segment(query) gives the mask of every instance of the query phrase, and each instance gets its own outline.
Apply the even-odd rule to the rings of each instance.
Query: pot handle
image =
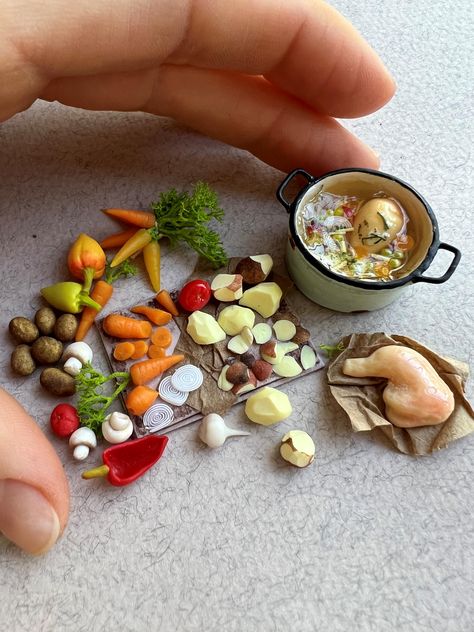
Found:
[[[316,179],[303,169],[299,168],[294,170],[286,176],[286,177],[278,188],[276,194],[278,200],[284,207],[289,214],[291,207],[292,203],[288,202],[284,195],[284,190],[295,176],[300,175],[307,179],[309,184]]]
[[[446,250],[454,254],[453,260],[452,261],[444,275],[437,277],[432,277],[424,276],[421,274],[413,276],[412,283],[423,282],[435,284],[441,284],[447,281],[451,277],[458,265],[461,258],[461,252],[455,247],[451,245],[443,242],[439,244],[438,250]]]

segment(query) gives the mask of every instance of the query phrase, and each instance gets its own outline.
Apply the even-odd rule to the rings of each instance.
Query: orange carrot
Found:
[[[147,353],[149,345],[143,340],[139,340],[134,343],[134,351],[132,355],[131,356],[132,359],[136,360],[141,358]]]
[[[127,342],[121,342],[116,345],[114,349],[113,354],[114,358],[119,361],[124,361],[132,358],[135,351],[135,344],[131,342],[125,341]]]
[[[137,415],[142,415],[154,402],[158,398],[158,393],[156,390],[149,387],[140,385],[132,389],[128,394],[125,400],[126,406],[130,414]]]
[[[82,313],[81,318],[75,337],[75,341],[82,341],[85,337],[90,329],[98,313],[94,308],[89,307],[85,307]],[[113,289],[112,285],[103,280],[99,280],[95,284],[90,295],[92,299],[104,307],[110,299],[113,293]]]
[[[174,316],[178,316],[179,314],[178,310],[169,293],[165,290],[161,290],[155,297],[156,302],[167,311],[171,313]]]
[[[167,348],[171,345],[172,341],[172,335],[169,329],[165,327],[159,327],[152,333],[151,340],[153,344],[159,347]]]
[[[135,319],[118,314],[110,314],[103,320],[103,328],[105,332],[111,336],[118,338],[131,338],[146,339],[150,337],[152,333],[152,326],[148,321]]]
[[[135,234],[136,230],[135,228],[131,228],[121,232],[110,235],[103,239],[100,244],[103,249],[112,249],[119,248],[122,246]]]
[[[112,208],[103,209],[103,212],[109,216],[128,224],[143,228],[150,228],[154,226],[155,222],[155,216],[153,213],[145,211]]]
[[[151,307],[144,305],[139,305],[132,308],[131,311],[134,313],[141,314],[145,316],[152,322],[157,325],[164,325],[168,323],[172,318],[171,314],[163,310]]]
[[[166,356],[166,350],[162,347],[153,344],[151,345],[150,345],[147,352],[149,357],[150,358],[154,359],[158,358],[162,358]]]
[[[159,358],[146,360],[136,363],[131,366],[130,372],[132,380],[135,385],[140,385],[145,384],[157,377],[166,370],[185,359],[184,355],[178,354]]]

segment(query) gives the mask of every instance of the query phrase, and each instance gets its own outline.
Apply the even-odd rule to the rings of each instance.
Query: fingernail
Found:
[[[39,555],[49,550],[57,540],[60,532],[60,525],[58,517],[55,511],[43,495],[35,488],[17,480],[7,479],[0,482],[0,532],[7,538],[19,547],[30,554]]]

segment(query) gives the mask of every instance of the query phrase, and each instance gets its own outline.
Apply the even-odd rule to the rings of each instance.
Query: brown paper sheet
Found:
[[[332,361],[328,368],[328,381],[332,394],[349,417],[353,431],[358,432],[379,429],[401,453],[415,455],[427,455],[446,447],[452,442],[474,432],[474,410],[464,395],[464,389],[469,373],[469,367],[464,363],[454,359],[443,357],[416,341],[404,336],[381,333],[354,334],[343,339],[345,350]],[[347,376],[342,372],[343,363],[348,358],[368,356],[380,347],[395,344],[404,345],[417,351],[429,361],[453,392],[455,400],[455,408],[449,419],[440,425],[411,428],[399,428],[390,423],[384,416],[384,404],[382,396],[387,380],[378,378],[355,378]]]

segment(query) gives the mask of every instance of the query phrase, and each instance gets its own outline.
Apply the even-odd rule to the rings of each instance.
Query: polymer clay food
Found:
[[[80,427],[72,433],[69,439],[69,444],[73,449],[73,457],[77,460],[81,461],[86,459],[89,454],[90,450],[97,446],[97,439],[95,433],[88,427],[83,426]]]
[[[315,447],[313,440],[305,431],[297,430],[292,430],[285,434],[281,442],[280,449],[280,453],[283,459],[295,466],[301,468],[307,467],[314,461]]]
[[[245,405],[245,413],[250,420],[256,423],[267,426],[277,423],[289,417],[292,412],[292,407],[289,399],[286,394],[271,387],[264,387],[257,392],[249,397]]]
[[[76,408],[68,403],[63,403],[56,406],[51,413],[50,420],[51,429],[56,436],[63,438],[68,437],[79,428],[80,420]]]
[[[198,310],[194,312],[189,316],[186,331],[197,344],[213,344],[221,341],[226,338],[226,333],[219,322],[211,315]]]
[[[347,375],[354,377],[383,377],[388,379],[388,383],[383,392],[386,416],[389,421],[396,426],[406,428],[439,424],[447,420],[454,409],[454,397],[452,392],[428,361],[421,354],[410,348],[399,345],[388,345],[378,349],[367,358],[353,358],[346,360],[343,365],[343,372]]]
[[[264,282],[254,286],[245,291],[242,297],[239,301],[239,305],[248,307],[259,313],[262,317],[267,318],[271,317],[279,308],[282,295],[282,291],[279,285],[274,282]]]
[[[105,440],[110,443],[115,444],[123,443],[129,439],[133,432],[133,423],[128,415],[116,411],[106,416],[106,417],[102,425],[102,434]]]
[[[211,413],[204,417],[199,427],[198,433],[201,440],[211,448],[216,448],[222,446],[229,437],[236,436],[247,436],[251,433],[230,428],[226,424],[224,420],[219,414]]]
[[[195,279],[185,284],[181,290],[178,297],[178,301],[183,309],[189,312],[200,310],[208,303],[212,295],[210,284],[206,281],[201,279]]]

